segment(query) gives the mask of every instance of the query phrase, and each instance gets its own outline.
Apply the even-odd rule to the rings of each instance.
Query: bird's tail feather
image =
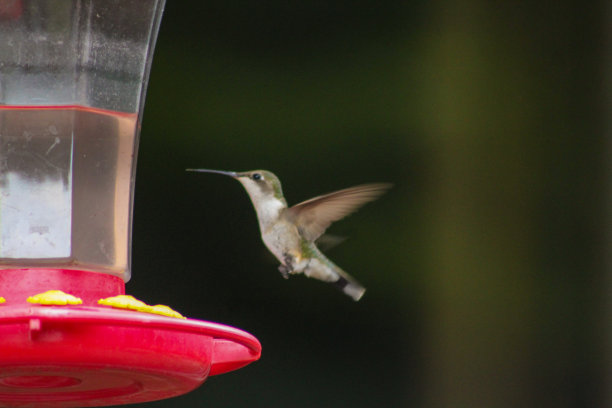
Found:
[[[350,275],[342,270],[340,267],[331,261],[319,250],[314,243],[311,243],[308,248],[310,255],[308,262],[305,268],[300,271],[310,278],[314,278],[330,283],[352,298],[356,302],[362,297],[365,292],[365,288]]]
[[[339,279],[332,283],[335,286],[347,295],[351,297],[354,301],[358,301],[362,297],[365,292],[365,288],[351,277],[345,274],[347,276],[339,275]]]
[[[357,301],[362,297],[365,292],[365,288],[355,279],[332,262],[320,252],[317,247],[313,245],[309,248],[313,256],[310,260],[307,267],[302,271],[306,276],[331,283],[354,300]]]

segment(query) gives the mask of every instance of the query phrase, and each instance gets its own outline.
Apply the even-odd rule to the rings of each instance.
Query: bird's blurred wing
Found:
[[[316,244],[319,249],[323,251],[327,251],[335,247],[343,242],[347,239],[346,237],[333,235],[325,233],[320,236],[316,239]]]
[[[309,241],[313,241],[323,234],[330,224],[350,214],[355,211],[364,204],[377,198],[392,186],[391,184],[383,183],[375,183],[356,186],[313,198],[290,207],[287,212],[288,217],[296,224],[303,237]]]

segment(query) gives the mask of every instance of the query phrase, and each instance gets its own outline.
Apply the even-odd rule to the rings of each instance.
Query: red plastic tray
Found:
[[[0,406],[13,407],[81,407],[113,405],[143,402],[167,398],[183,394],[201,385],[209,375],[221,374],[247,365],[260,358],[261,346],[255,337],[236,328],[209,322],[190,319],[180,319],[133,311],[94,306],[90,300],[81,306],[48,306],[30,305],[22,300],[28,285],[17,285],[16,292],[23,292],[11,301],[13,295],[2,293],[11,275],[33,277],[41,271],[0,271],[0,296],[7,297],[7,303],[0,306]],[[66,275],[49,286],[47,281],[42,283],[46,288],[64,290],[67,286],[59,287],[62,279],[81,275],[73,271],[44,273],[46,277]],[[86,278],[103,280],[110,278],[92,276],[87,271]],[[88,288],[91,299],[95,298],[92,293],[96,286]]]

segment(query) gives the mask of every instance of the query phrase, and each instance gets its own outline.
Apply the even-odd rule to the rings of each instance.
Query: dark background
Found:
[[[610,407],[610,279],[609,144],[610,119],[610,6],[602,2],[554,1],[307,1],[168,1],[158,39],[145,108],[138,163],[133,232],[133,276],[126,291],[149,304],[166,303],[189,317],[233,325],[254,334],[264,346],[261,360],[241,370],[209,379],[200,389],[179,398],[146,404],[152,407]],[[185,173],[189,166],[231,170],[270,169],[280,177],[289,204],[362,182],[389,181],[396,185],[387,195],[329,229],[350,239],[326,253],[369,288],[358,304],[328,285],[299,276],[285,282],[260,239],[256,218],[247,194],[236,181],[218,175]]]

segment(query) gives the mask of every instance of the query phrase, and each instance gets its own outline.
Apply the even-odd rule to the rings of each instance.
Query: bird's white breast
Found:
[[[282,202],[274,198],[262,198],[259,203],[256,207],[257,214],[263,231],[263,226],[267,227],[271,223],[276,222],[285,206]]]

